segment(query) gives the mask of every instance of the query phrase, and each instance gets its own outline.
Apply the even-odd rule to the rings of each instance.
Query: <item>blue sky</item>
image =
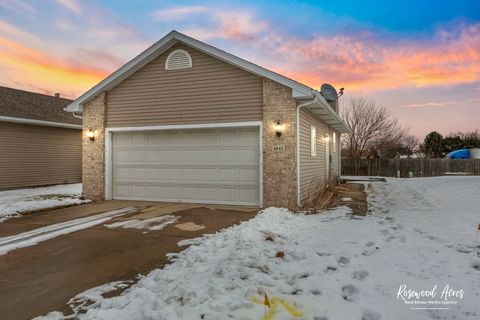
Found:
[[[352,96],[362,95],[376,99],[378,103],[387,105],[403,124],[412,128],[412,132],[421,137],[433,129],[445,134],[459,130],[473,130],[479,127],[480,108],[480,4],[476,1],[245,1],[140,1],[18,0],[0,0],[0,84],[23,89],[48,93],[59,92],[68,97],[76,97],[173,29],[177,30],[316,88],[325,82],[346,88],[343,102],[347,103]]]

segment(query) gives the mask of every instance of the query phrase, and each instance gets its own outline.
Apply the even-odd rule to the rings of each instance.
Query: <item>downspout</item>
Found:
[[[318,97],[316,94],[315,97],[311,100],[301,104],[297,105],[296,112],[296,144],[297,148],[296,152],[297,172],[297,205],[299,209],[301,206],[301,201],[300,194],[301,196],[300,179],[300,140],[299,142],[300,134],[300,108],[316,103],[318,101]]]
[[[81,119],[83,119],[83,117],[79,115],[75,114],[75,112],[72,112],[73,117]]]

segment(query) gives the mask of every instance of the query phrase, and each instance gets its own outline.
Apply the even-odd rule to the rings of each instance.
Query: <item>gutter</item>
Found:
[[[13,123],[26,124],[43,126],[54,127],[73,129],[82,129],[82,125],[71,124],[40,120],[30,119],[24,118],[20,118],[4,116],[0,116],[0,122],[6,122]]]
[[[296,144],[297,148],[296,152],[297,172],[297,205],[300,209],[301,205],[301,200],[300,195],[301,197],[300,178],[300,145],[299,141],[300,135],[300,108],[313,104],[317,102],[318,102],[318,95],[315,94],[315,97],[311,100],[301,104],[297,105],[296,112]]]
[[[315,94],[316,98],[320,98],[318,100],[318,102],[321,102],[321,104],[324,110],[336,120],[340,123],[342,123],[345,130],[345,132],[347,132],[351,131],[351,128],[348,127],[338,114],[338,113],[335,112],[330,105],[319,93],[315,92]]]

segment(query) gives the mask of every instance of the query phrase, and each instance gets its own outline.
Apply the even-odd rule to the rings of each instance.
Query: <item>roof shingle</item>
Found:
[[[73,116],[71,113],[62,110],[72,102],[73,100],[52,96],[0,86],[0,116],[31,119],[71,124],[81,124],[82,120]]]

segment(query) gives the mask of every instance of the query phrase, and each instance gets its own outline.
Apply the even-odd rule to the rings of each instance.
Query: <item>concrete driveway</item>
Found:
[[[22,235],[26,232],[34,232],[39,228],[96,216],[105,212],[134,206],[133,212],[117,216],[101,224],[41,242],[35,245],[14,250],[0,256],[0,307],[2,319],[27,319],[56,310],[63,311],[66,315],[70,312],[67,302],[71,298],[84,290],[110,282],[122,280],[132,280],[139,274],[145,274],[153,269],[161,267],[168,262],[166,254],[178,252],[186,248],[177,246],[178,241],[196,237],[228,227],[255,216],[259,209],[241,207],[213,205],[198,205],[126,201],[107,201],[62,209],[11,219],[0,224],[0,237]]]

